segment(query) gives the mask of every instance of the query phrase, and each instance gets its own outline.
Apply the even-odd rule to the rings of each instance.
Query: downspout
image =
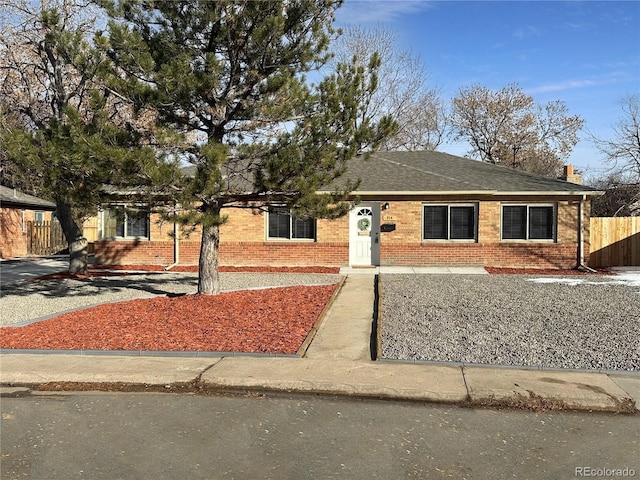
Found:
[[[597,273],[597,271],[589,267],[584,264],[584,225],[583,202],[585,202],[587,197],[586,195],[582,195],[582,197],[579,202],[578,211],[578,244],[579,242],[578,251],[578,263],[577,270],[585,270],[593,273]]]
[[[173,236],[173,258],[174,262],[170,265],[163,270],[167,271],[171,269],[179,264],[179,230],[177,222],[174,221]]]

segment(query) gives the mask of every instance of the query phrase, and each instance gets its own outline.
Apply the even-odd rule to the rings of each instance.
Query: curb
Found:
[[[305,358],[257,357],[186,358],[59,355],[2,355],[2,389],[24,387],[37,391],[72,391],[153,392],[211,394],[236,393],[325,395],[349,398],[372,399],[458,405],[470,408],[515,409],[538,411],[563,410],[590,412],[609,412],[634,415],[640,413],[635,405],[640,389],[640,377],[612,377],[602,374],[546,372],[437,365],[391,364],[378,362],[313,360]]]

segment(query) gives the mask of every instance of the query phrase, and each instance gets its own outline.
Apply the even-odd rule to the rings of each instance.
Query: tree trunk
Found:
[[[198,294],[216,295],[220,293],[220,286],[218,266],[219,260],[220,225],[213,225],[209,226],[203,226],[199,263]]]
[[[74,241],[69,243],[69,272],[72,274],[86,274],[88,269],[88,242],[86,238],[82,237]]]
[[[74,274],[87,274],[88,241],[83,237],[81,229],[73,217],[71,208],[67,203],[57,202],[56,209],[56,214],[68,244],[69,254],[69,273]]]

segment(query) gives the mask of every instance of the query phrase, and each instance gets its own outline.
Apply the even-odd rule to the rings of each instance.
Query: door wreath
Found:
[[[367,218],[363,218],[358,221],[357,225],[359,230],[362,231],[369,231],[371,224],[370,220]]]

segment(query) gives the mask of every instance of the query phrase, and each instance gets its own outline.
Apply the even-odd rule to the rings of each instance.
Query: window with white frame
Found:
[[[103,211],[103,225],[102,234],[103,238],[149,238],[149,213],[144,209],[127,206],[112,206]]]
[[[425,204],[423,207],[423,240],[454,240],[475,241],[477,238],[477,205],[473,204]]]
[[[549,241],[555,239],[556,221],[554,205],[549,204],[541,205],[530,205],[502,205],[502,240],[544,240]]]
[[[316,221],[312,218],[296,218],[286,206],[269,206],[267,216],[268,230],[267,235],[268,239],[291,240],[296,240],[300,239],[309,240],[315,240],[316,228]]]

